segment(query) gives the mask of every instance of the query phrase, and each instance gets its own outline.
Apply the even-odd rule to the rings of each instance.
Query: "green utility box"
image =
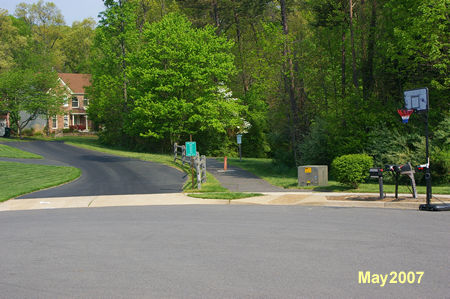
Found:
[[[324,186],[328,185],[328,165],[308,165],[306,166],[298,166],[298,186]]]

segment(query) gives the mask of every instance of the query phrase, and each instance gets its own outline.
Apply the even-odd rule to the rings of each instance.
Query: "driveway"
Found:
[[[62,142],[31,141],[33,142],[8,142],[7,145],[44,156],[45,160],[21,160],[19,162],[71,166],[81,169],[82,173],[80,178],[70,183],[61,186],[39,191],[19,197],[20,198],[35,198],[81,196],[112,195],[135,194],[166,193],[181,192],[183,184],[186,179],[184,173],[174,168],[157,163],[110,155],[66,145]],[[16,159],[3,159],[1,160],[17,161]]]

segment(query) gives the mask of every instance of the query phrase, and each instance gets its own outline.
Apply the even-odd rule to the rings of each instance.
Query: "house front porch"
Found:
[[[71,113],[70,116],[70,121],[69,128],[75,130],[86,132],[89,132],[91,127],[92,127],[91,123],[88,118],[88,115],[85,113]]]

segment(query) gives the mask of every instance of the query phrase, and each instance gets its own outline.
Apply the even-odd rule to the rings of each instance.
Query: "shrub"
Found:
[[[27,137],[33,136],[34,132],[34,129],[30,128],[26,129],[23,129],[22,131],[22,135],[25,136],[29,136]]]
[[[332,161],[331,168],[334,176],[337,181],[343,184],[356,188],[358,187],[359,183],[363,182],[365,178],[367,178],[369,169],[373,164],[373,158],[365,154],[352,154],[340,156]]]

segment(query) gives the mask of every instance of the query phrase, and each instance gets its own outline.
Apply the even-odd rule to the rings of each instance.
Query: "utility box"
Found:
[[[298,186],[324,186],[328,185],[328,165],[308,165],[306,166],[298,166]]]

